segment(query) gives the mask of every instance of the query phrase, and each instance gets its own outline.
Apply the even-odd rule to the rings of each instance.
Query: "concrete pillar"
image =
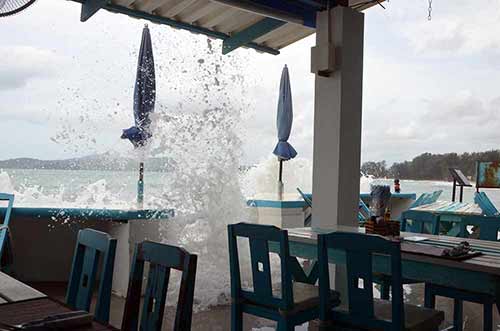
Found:
[[[312,71],[316,73],[315,90],[314,139],[313,188],[313,226],[332,229],[336,225],[346,225],[357,226],[357,217],[359,193],[359,179],[361,144],[363,56],[364,14],[347,7],[338,6],[328,11],[319,12],[317,16],[317,46],[313,48],[311,62]]]
[[[363,50],[364,28],[364,14],[347,7],[337,6],[329,11],[319,12],[317,16],[317,46],[311,50],[311,70],[316,75],[315,82],[314,143],[313,176],[313,209],[312,226],[334,229],[338,225],[358,226],[357,214],[358,210],[361,142],[362,106]],[[341,293],[343,302],[347,302],[346,291],[346,273],[344,267],[336,266],[331,268],[332,282]]]

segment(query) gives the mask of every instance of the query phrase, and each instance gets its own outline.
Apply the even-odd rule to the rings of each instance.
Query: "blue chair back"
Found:
[[[99,267],[100,256],[102,256],[102,264],[97,302],[94,315],[95,320],[102,323],[108,323],[109,317],[113,273],[115,254],[117,241],[111,237],[106,233],[90,229],[79,230],[66,297],[66,301],[68,305],[75,309],[89,311],[95,283]]]
[[[8,241],[9,235],[9,224],[12,210],[14,201],[14,195],[5,193],[0,193],[0,201],[7,201],[7,205],[3,220],[0,224],[0,259],[4,259],[5,250],[7,250]]]
[[[192,311],[197,263],[197,255],[191,254],[182,248],[154,242],[146,241],[136,244],[132,265],[121,330],[128,331],[161,331],[171,268],[182,272],[176,315],[173,330],[178,331],[191,330]],[[142,292],[144,272],[146,261],[149,265],[149,269],[145,291]],[[141,297],[144,292],[142,311],[140,313]]]
[[[439,234],[440,219],[440,215],[436,213],[425,212],[409,210],[402,213],[401,220],[401,231],[407,232],[420,233],[429,233],[435,235]]]
[[[438,200],[443,191],[442,190],[438,190],[431,193],[424,193],[419,196],[419,198],[413,202],[409,208],[415,208],[424,205],[434,203]]]
[[[287,310],[293,307],[293,288],[291,271],[289,266],[290,256],[289,249],[288,232],[271,225],[263,225],[243,223],[234,224],[228,225],[228,234],[230,265],[231,283],[231,295],[233,300],[250,300],[253,302],[279,309]],[[237,237],[244,238],[248,238],[249,243],[253,285],[253,289],[243,289],[241,283],[241,278]],[[281,265],[281,297],[277,297],[273,295],[269,252],[269,244],[272,242],[279,245],[279,253]]]
[[[485,192],[476,192],[474,199],[474,202],[479,205],[484,215],[489,216],[498,216],[499,212],[495,206],[486,194]]]
[[[499,241],[500,217],[476,216],[468,216],[463,218],[462,219],[460,231],[459,236],[465,238],[469,237],[469,233],[467,229],[468,225],[469,226],[479,227],[479,239],[482,240],[495,241]]]
[[[335,318],[342,322],[355,321],[374,329],[378,329],[399,331],[404,329],[404,310],[400,243],[388,240],[380,236],[362,234],[356,233],[334,232],[332,233],[318,235],[318,250],[320,301],[320,320],[328,322]],[[375,318],[374,309],[373,286],[373,254],[381,254],[389,257],[390,263],[392,294],[392,321],[380,320]],[[348,315],[338,313],[333,318],[330,300],[330,283],[328,257],[331,249],[345,251],[347,272],[348,292]]]

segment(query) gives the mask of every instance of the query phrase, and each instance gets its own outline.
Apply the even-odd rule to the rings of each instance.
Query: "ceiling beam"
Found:
[[[264,35],[278,28],[287,23],[287,22],[282,21],[271,18],[265,18],[260,21],[241,31],[228,38],[223,41],[222,52],[224,55],[254,40],[259,37]]]
[[[105,6],[107,2],[107,0],[86,0],[82,2],[81,15],[80,20],[81,22],[85,22],[99,10]]]

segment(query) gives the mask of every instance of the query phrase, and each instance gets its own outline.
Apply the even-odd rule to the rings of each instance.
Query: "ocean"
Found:
[[[57,207],[135,208],[138,173],[133,171],[99,171],[77,170],[43,170],[5,169],[0,171],[0,192],[14,192],[16,196],[16,205],[22,206]],[[259,193],[268,193],[274,191],[274,180],[273,162],[264,162],[263,169],[259,168],[245,172],[239,174],[240,187],[244,197],[249,197]],[[150,204],[154,207],[171,208],[165,190],[169,186],[170,178],[169,174],[164,172],[145,172],[145,195],[146,205]],[[444,181],[401,180],[401,192],[420,194],[438,190],[443,190],[440,200],[451,200],[452,190],[452,183]],[[306,175],[312,173],[308,168],[304,179],[295,178],[287,180],[297,185],[286,183],[287,192],[294,193],[294,187],[300,187],[309,192],[311,184]],[[379,184],[392,185],[393,179],[375,179],[361,183],[361,192],[369,192],[369,184]],[[500,207],[500,190],[489,189],[484,190],[496,205]],[[474,187],[464,188],[464,202],[472,202],[475,191]],[[296,175],[297,169],[287,170]],[[265,170],[270,170],[266,175]]]

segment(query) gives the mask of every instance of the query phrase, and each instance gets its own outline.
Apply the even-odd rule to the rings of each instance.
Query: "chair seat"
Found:
[[[444,312],[408,304],[405,304],[405,331],[435,331],[444,320]],[[376,299],[374,299],[374,309],[375,317],[382,320],[391,321],[392,319],[392,305],[391,301]],[[348,314],[348,309],[344,304],[334,308],[334,313],[343,314],[343,313]],[[355,321],[349,321],[349,324],[354,324],[357,322]],[[363,325],[355,325],[358,327],[363,328]]]
[[[285,312],[289,314],[293,314],[313,308],[317,308],[319,304],[319,290],[318,286],[313,285],[305,283],[298,282],[294,282],[293,285],[294,307],[290,310]],[[334,307],[340,305],[340,295],[337,291],[330,290],[331,296],[330,294],[331,301]],[[247,302],[253,305],[260,306],[264,306],[264,305],[247,300]],[[273,295],[278,297],[282,295],[279,291]]]
[[[393,278],[389,275],[387,275],[380,273],[373,273],[373,282],[380,284],[380,283],[385,282],[389,283],[389,286],[392,279]],[[421,281],[413,280],[405,278],[403,278],[402,281],[403,284],[413,284],[424,283]]]
[[[306,310],[315,307],[319,305],[319,289],[317,286],[305,283],[298,282],[294,282],[293,286],[294,300],[295,305],[291,312],[294,312]],[[340,295],[338,292],[331,290],[330,293],[331,302],[336,306],[340,304]]]

